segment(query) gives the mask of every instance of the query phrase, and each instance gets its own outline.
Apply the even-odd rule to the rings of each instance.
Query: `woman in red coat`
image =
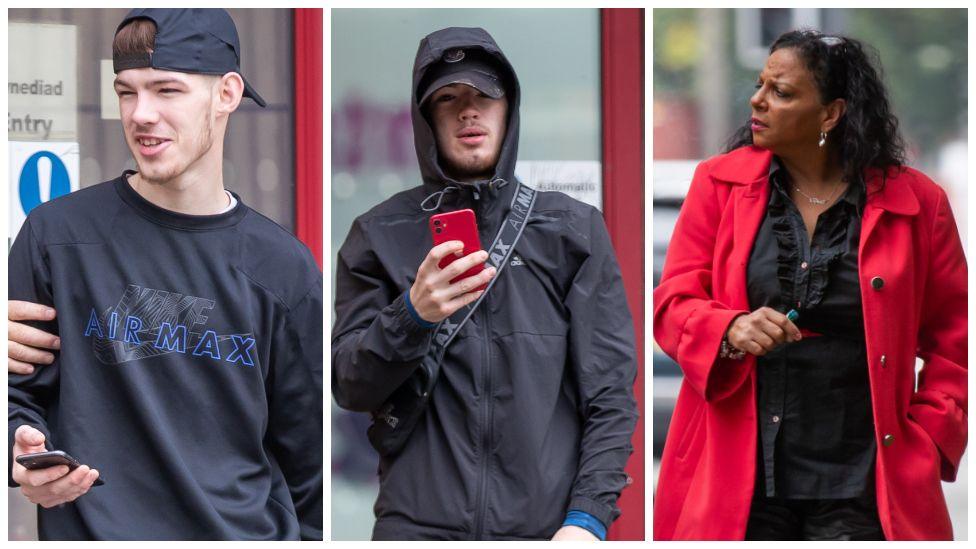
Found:
[[[697,168],[670,244],[661,282],[654,293],[654,327],[656,342],[682,367],[684,377],[664,451],[654,509],[654,539],[952,539],[952,529],[939,480],[953,481],[967,440],[967,278],[964,254],[945,192],[922,173],[904,166],[903,146],[880,79],[859,41],[796,30],[780,37],[773,45],[751,101],[753,116],[727,153],[707,160]],[[916,384],[916,356],[925,362]]]

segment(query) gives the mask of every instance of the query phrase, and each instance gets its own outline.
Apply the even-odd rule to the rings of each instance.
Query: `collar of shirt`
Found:
[[[218,215],[226,213],[232,210],[236,207],[238,202],[235,196],[229,191],[225,189],[225,193],[227,196],[229,201],[229,205],[219,212],[217,212]]]

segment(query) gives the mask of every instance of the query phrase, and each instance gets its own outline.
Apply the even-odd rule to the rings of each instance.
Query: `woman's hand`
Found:
[[[737,349],[758,356],[762,356],[784,343],[798,341],[802,338],[799,330],[793,322],[789,320],[787,316],[769,307],[763,307],[751,313],[738,316],[732,322],[727,332],[726,336],[730,344]]]

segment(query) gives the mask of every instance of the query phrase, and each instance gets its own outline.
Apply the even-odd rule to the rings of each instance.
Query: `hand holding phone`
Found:
[[[65,452],[60,450],[24,454],[19,455],[15,458],[18,463],[30,471],[34,471],[59,466],[67,466],[69,473],[83,465],[80,462]],[[103,479],[98,478],[94,481],[93,486],[99,486],[104,485]]]
[[[45,446],[45,434],[28,425],[21,425],[15,433],[12,455],[15,459],[12,468],[12,478],[20,487],[21,492],[33,503],[49,508],[73,501],[88,492],[99,476],[98,470],[91,469],[86,465],[76,465],[73,470],[69,464],[57,464],[39,469],[31,470],[25,467],[22,462],[31,463],[45,461],[35,459],[39,454],[49,453]],[[66,454],[64,456],[46,459],[77,461]],[[33,454],[35,458],[24,458]]]
[[[437,323],[479,298],[496,271],[493,267],[483,267],[489,255],[480,248],[473,212],[469,209],[457,212],[435,215],[428,221],[435,245],[428,253],[418,269],[417,275],[409,291],[409,301],[416,314],[424,322]]]

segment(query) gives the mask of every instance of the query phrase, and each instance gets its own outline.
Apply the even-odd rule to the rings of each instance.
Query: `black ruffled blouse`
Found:
[[[819,217],[810,242],[801,214],[789,196],[791,181],[788,173],[775,158],[770,171],[771,190],[765,218],[757,235],[748,266],[747,278],[750,309],[767,306],[786,314],[792,308],[800,314],[796,324],[805,334],[800,342],[785,344],[757,361],[759,438],[757,483],[766,496],[800,499],[833,499],[857,497],[865,491],[873,467],[875,446],[858,271],[858,246],[865,193],[854,184]]]

